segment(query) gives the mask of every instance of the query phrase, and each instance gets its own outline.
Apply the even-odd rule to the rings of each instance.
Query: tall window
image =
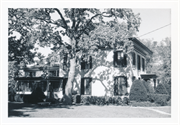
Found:
[[[92,78],[82,78],[81,81],[81,95],[91,95],[91,84]]]
[[[145,71],[145,61],[143,57],[142,60],[142,70]]]
[[[137,58],[138,68],[138,70],[141,70],[141,66],[140,57],[138,54]]]
[[[114,80],[114,95],[121,95],[119,96],[127,94],[127,78],[123,76],[117,76],[119,77],[115,77]]]
[[[117,67],[126,67],[127,65],[127,59],[126,61],[127,55],[122,52],[124,51],[117,51],[115,52],[114,53],[114,66]]]
[[[132,52],[132,64],[135,65],[136,65],[136,59],[135,54],[136,53]]]
[[[91,69],[92,67],[92,58],[93,57],[89,56],[86,58],[88,59],[82,58],[81,63],[81,69]]]

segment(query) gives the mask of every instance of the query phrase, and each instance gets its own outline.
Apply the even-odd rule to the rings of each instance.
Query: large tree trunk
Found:
[[[71,59],[70,60],[70,69],[68,75],[68,80],[66,84],[65,91],[64,100],[64,104],[71,105],[72,103],[72,99],[71,101],[72,95],[73,84],[75,73],[76,60],[77,59],[73,58]]]

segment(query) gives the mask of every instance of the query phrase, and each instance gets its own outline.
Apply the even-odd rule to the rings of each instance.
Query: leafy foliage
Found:
[[[135,80],[132,85],[130,90],[130,94],[129,99],[135,101],[146,101],[147,97],[147,91],[143,84],[141,80]]]
[[[166,39],[161,41],[160,44],[157,44],[157,42],[152,42],[152,40],[141,40],[145,45],[153,51],[153,55],[150,57],[148,57],[147,61],[145,62],[147,62],[146,66],[147,64],[147,73],[154,73],[158,76],[158,80],[159,79],[164,83],[169,83],[167,84],[171,83],[171,40],[170,38],[166,38]]]
[[[158,85],[155,90],[155,93],[160,94],[169,94],[164,85],[165,84],[158,84]]]
[[[166,83],[164,83],[164,86],[171,97],[171,85],[170,85]]]
[[[161,104],[159,105],[164,106],[168,104],[166,103],[170,100],[170,96],[166,94],[148,94],[147,96],[147,100],[151,102],[155,102],[157,104]]]
[[[147,82],[143,80],[142,81],[142,82],[147,91],[147,93],[154,93],[155,92],[154,89],[150,83],[151,82]]]

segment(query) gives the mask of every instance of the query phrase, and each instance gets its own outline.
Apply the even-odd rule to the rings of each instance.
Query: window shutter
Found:
[[[90,65],[90,69],[92,69],[92,57],[90,55],[90,60],[89,61]]]
[[[123,67],[126,67],[127,65],[127,55],[125,53],[123,61]]]
[[[91,81],[92,83],[92,78],[89,78],[90,90],[90,96],[92,92],[92,85]]]
[[[63,60],[63,70],[66,70],[67,62],[67,54],[65,54]]]
[[[65,94],[65,87],[68,79],[66,78],[64,78],[63,81],[63,94]]]
[[[81,95],[84,95],[84,78],[81,78]]]
[[[117,52],[114,52],[113,62],[115,67],[117,67]]]
[[[133,65],[136,65],[136,61],[135,54],[136,53],[132,52],[132,57],[133,63],[132,61]]]

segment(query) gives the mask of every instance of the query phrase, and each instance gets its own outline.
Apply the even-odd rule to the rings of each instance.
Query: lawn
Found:
[[[33,104],[15,103],[9,103],[8,106],[8,116],[11,117],[28,117],[47,118],[94,118],[170,118],[171,116],[172,115],[164,114],[150,109],[156,108],[154,109],[168,113],[170,113],[170,106],[168,107],[146,107],[140,108],[142,107],[121,106],[112,106],[114,105],[106,106],[98,106],[90,105],[91,106],[78,105],[80,106],[76,105],[69,106],[63,105],[58,105],[42,106]]]

